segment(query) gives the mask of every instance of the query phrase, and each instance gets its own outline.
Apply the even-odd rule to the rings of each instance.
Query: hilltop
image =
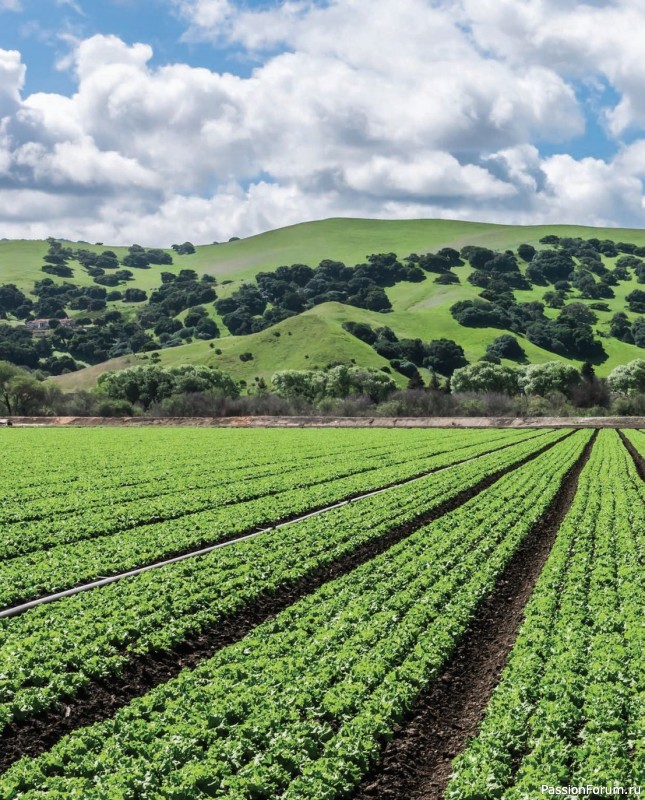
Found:
[[[477,299],[483,289],[467,280],[474,270],[466,263],[451,270],[460,282],[443,285],[435,282],[437,275],[430,271],[418,282],[402,280],[384,289],[392,309],[384,313],[332,300],[315,305],[256,333],[233,336],[211,302],[201,303],[219,330],[218,339],[194,339],[190,343],[159,350],[158,361],[163,364],[199,363],[217,366],[251,385],[256,378],[268,379],[277,369],[322,367],[337,361],[375,367],[388,367],[389,361],[342,327],[345,322],[366,323],[374,329],[387,325],[399,338],[420,338],[425,342],[442,338],[452,339],[463,347],[467,361],[477,361],[503,329],[490,327],[464,327],[450,313],[451,306],[458,301]],[[106,291],[143,290],[148,297],[162,283],[161,272],[177,276],[183,269],[217,279],[213,287],[219,301],[230,297],[244,284],[253,284],[258,272],[273,272],[281,266],[304,264],[314,268],[325,259],[351,266],[364,263],[370,254],[395,253],[400,261],[412,253],[421,255],[447,248],[474,246],[515,253],[522,243],[542,250],[544,236],[625,242],[645,248],[645,231],[639,230],[569,226],[512,226],[444,220],[391,221],[354,219],[331,219],[290,226],[233,242],[196,246],[193,254],[179,255],[170,248],[162,251],[172,258],[172,264],[150,264],[147,269],[127,267],[132,276]],[[95,279],[79,261],[70,257],[66,263],[72,274],[67,277],[45,274],[41,269],[51,244],[45,241],[4,241],[0,241],[0,285],[13,283],[32,299],[34,283],[48,277],[58,286],[65,282],[80,287],[95,287]],[[606,310],[600,310],[597,298],[584,298],[576,288],[567,293],[566,301],[595,306],[593,328],[607,356],[596,363],[597,375],[606,375],[616,366],[642,356],[644,349],[609,336],[609,322],[616,312],[625,312],[630,323],[638,314],[629,311],[624,297],[641,286],[634,271],[612,288],[613,297],[601,299]],[[126,353],[55,378],[65,389],[88,388],[103,370],[123,368],[150,359],[150,353]],[[120,311],[125,319],[133,319],[142,304],[108,299],[103,310],[66,309],[68,315],[89,322],[107,311]],[[581,366],[583,358],[567,358],[527,340],[521,332],[516,335],[532,364],[559,359]],[[120,263],[130,254],[127,247],[96,244],[60,242],[60,246],[95,254],[112,251]],[[517,303],[541,302],[552,285],[535,285],[513,291]],[[621,254],[600,257],[604,266],[612,270]],[[556,308],[546,308],[545,316],[554,320],[559,313]],[[182,321],[188,313],[184,309],[174,316]],[[527,265],[519,258],[520,271],[525,275]],[[20,323],[9,315],[8,324],[16,326]],[[397,380],[404,386],[406,378],[396,373]]]

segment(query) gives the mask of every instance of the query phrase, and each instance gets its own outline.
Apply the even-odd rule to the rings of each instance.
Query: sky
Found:
[[[0,0],[0,238],[62,237],[78,241],[167,246],[187,240],[199,244],[242,237],[298,222],[329,217],[448,218],[519,224],[560,223],[644,227],[645,127],[645,0],[252,0]]]

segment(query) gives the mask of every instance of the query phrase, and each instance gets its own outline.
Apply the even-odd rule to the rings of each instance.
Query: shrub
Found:
[[[482,393],[491,392],[513,396],[519,394],[520,388],[519,382],[520,374],[518,370],[510,367],[483,362],[478,362],[455,371],[451,379],[451,392],[473,392]]]
[[[612,371],[608,377],[608,383],[610,388],[613,392],[631,397],[640,394],[645,394],[645,359],[636,359],[624,365],[619,365]]]

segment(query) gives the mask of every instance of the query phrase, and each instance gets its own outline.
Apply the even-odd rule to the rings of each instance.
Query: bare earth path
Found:
[[[253,417],[185,417],[163,418],[141,417],[11,417],[11,423],[15,426],[105,426],[110,427],[135,426],[243,427],[247,428],[260,427],[290,428],[295,427],[320,427],[339,428],[343,427],[428,428],[524,428],[547,427],[645,428],[645,417],[529,417],[523,418],[501,417],[315,417],[278,417],[257,416]]]

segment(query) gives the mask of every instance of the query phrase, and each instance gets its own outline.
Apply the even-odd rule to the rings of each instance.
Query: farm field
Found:
[[[645,526],[645,432],[588,429],[302,430],[122,429],[17,429],[0,431],[0,799],[109,800],[227,798],[231,800],[355,800],[407,798],[470,800],[542,797],[542,785],[639,786],[645,782],[645,596],[642,579]]]

